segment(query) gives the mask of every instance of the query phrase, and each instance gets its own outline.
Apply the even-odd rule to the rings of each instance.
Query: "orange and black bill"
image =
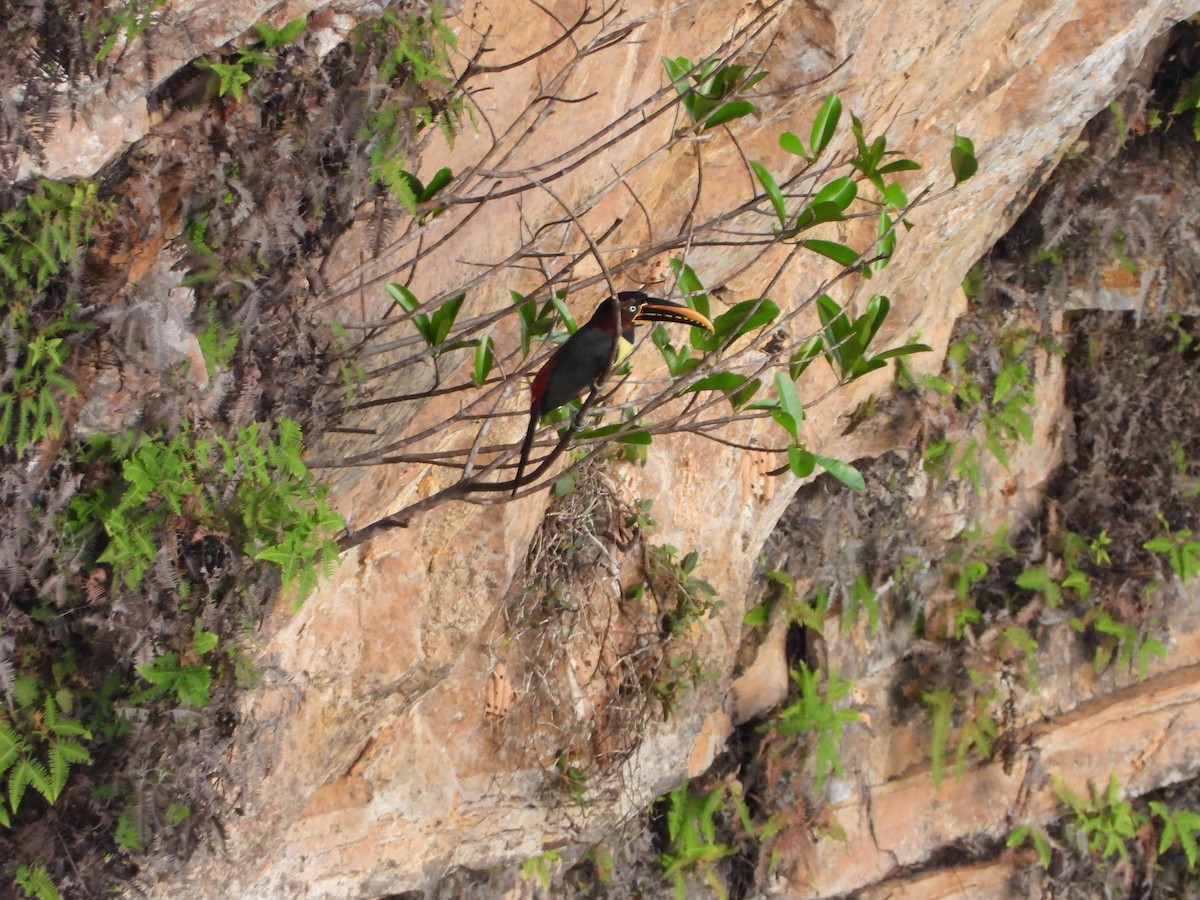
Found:
[[[634,321],[655,321],[679,323],[693,326],[702,327],[711,332],[715,330],[711,321],[701,313],[685,305],[668,300],[652,297],[645,301],[634,316]]]

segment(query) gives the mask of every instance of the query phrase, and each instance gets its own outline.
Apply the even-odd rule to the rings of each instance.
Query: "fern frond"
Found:
[[[10,807],[14,813],[18,810],[21,801],[28,787],[32,785],[36,791],[53,803],[51,778],[42,763],[27,757],[18,760],[9,773],[9,795]]]
[[[28,746],[6,722],[0,722],[0,775],[7,771],[16,761],[21,754],[28,752]]]
[[[63,738],[54,742],[50,748],[48,758],[53,796],[46,798],[55,803],[65,786],[71,765],[88,765],[92,764],[92,759],[86,749],[79,743],[68,738]]]
[[[15,671],[11,660],[8,655],[8,649],[3,641],[0,641],[0,692],[10,705],[13,701],[13,686],[15,682]],[[3,754],[3,747],[0,747],[0,759]],[[4,765],[0,762],[0,771],[4,770]]]

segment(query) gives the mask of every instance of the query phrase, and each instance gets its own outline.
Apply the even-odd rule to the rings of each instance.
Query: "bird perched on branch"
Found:
[[[635,323],[643,321],[677,322],[714,331],[713,325],[704,315],[682,304],[650,296],[640,291],[624,291],[602,301],[591,318],[563,343],[536,374],[531,386],[531,410],[512,492],[520,487],[540,418],[545,414],[575,399],[586,390],[603,382],[614,365],[622,361],[632,348]]]

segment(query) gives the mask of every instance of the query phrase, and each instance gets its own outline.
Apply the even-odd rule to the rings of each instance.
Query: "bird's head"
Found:
[[[635,323],[651,321],[680,323],[703,328],[711,332],[715,329],[710,320],[701,313],[685,305],[664,299],[650,296],[641,291],[623,291],[603,301],[592,319],[603,327],[608,322],[615,322],[613,303],[617,304],[620,318],[621,333],[631,332]]]

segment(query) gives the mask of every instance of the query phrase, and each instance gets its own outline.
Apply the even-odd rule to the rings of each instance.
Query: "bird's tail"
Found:
[[[521,482],[531,451],[540,416],[535,407],[531,413],[528,427],[522,445],[516,474],[513,484],[513,488],[510,496],[515,496],[518,488],[522,486]]]

